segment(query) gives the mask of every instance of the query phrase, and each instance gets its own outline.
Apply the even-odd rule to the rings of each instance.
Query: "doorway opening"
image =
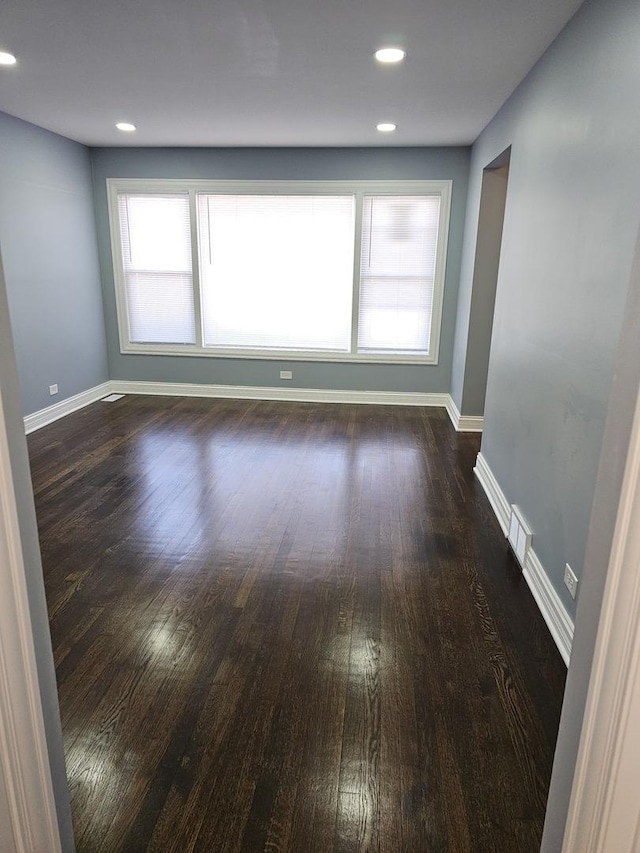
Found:
[[[483,415],[486,391],[493,323],[509,177],[511,150],[510,146],[484,168],[482,182],[476,248],[474,260],[472,293],[461,412],[477,415]]]

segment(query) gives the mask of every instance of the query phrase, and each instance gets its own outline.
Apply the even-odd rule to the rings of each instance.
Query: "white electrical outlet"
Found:
[[[49,386],[49,392],[51,396],[55,395],[57,394],[59,390],[58,388],[58,384],[53,384]]]
[[[578,585],[578,579],[568,563],[567,563],[565,567],[564,582],[572,597],[574,600],[576,598]]]
[[[291,370],[281,370],[279,376],[280,374],[280,379],[287,380],[291,380],[293,375]]]

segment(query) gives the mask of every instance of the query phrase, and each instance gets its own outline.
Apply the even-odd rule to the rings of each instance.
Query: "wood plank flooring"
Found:
[[[566,671],[472,472],[480,439],[455,433],[443,410],[128,396],[114,403],[97,403],[31,435],[29,441],[78,853],[157,851],[254,851],[406,853],[525,853],[538,850]]]

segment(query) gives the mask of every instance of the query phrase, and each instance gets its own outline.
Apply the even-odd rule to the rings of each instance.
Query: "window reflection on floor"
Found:
[[[251,557],[260,547],[292,569],[297,561],[341,559],[347,549],[348,506],[367,516],[367,526],[379,503],[396,502],[399,511],[414,500],[423,480],[418,451],[409,438],[404,446],[395,444],[391,452],[381,453],[378,441],[335,438],[310,445],[308,441],[286,439],[269,441],[245,436],[200,437],[187,428],[178,432],[148,431],[137,438],[135,455],[140,475],[136,482],[137,513],[129,519],[131,534],[150,556],[168,555],[169,550],[186,563],[206,549],[208,562],[221,564],[244,555]],[[306,495],[302,501],[298,491],[301,479],[305,484]],[[391,530],[380,530],[380,536],[391,536]]]

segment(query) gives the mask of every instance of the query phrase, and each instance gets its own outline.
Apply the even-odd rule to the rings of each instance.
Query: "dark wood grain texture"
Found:
[[[130,396],[114,403],[95,404],[31,435],[29,440],[78,853],[157,851],[337,853],[534,853],[539,847],[565,673],[561,660],[472,473],[479,437],[455,433],[443,410],[414,408],[226,401]]]

